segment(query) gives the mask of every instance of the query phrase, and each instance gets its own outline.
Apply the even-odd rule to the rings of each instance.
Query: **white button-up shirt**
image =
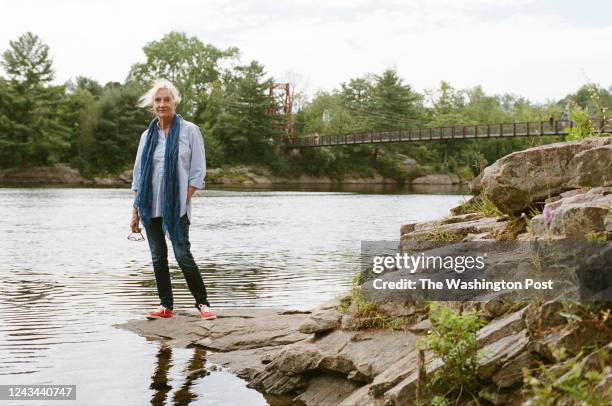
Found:
[[[179,190],[181,202],[180,214],[181,218],[186,212],[191,222],[191,201],[187,204],[187,194],[188,186],[192,186],[198,189],[204,189],[204,178],[206,174],[206,167],[204,141],[198,126],[190,122],[181,119],[179,137],[178,168]],[[152,162],[152,195],[151,218],[163,216],[164,202],[164,168],[166,141],[166,136],[161,128],[158,128],[158,139]],[[132,190],[137,192],[141,175],[140,158],[146,141],[148,128],[141,135],[133,172]]]

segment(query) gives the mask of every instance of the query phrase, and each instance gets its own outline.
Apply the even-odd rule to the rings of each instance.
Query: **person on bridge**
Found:
[[[162,79],[156,81],[152,87],[139,101],[140,107],[151,107],[156,116],[141,136],[134,166],[132,188],[135,193],[135,199],[130,227],[133,233],[140,233],[139,221],[144,226],[150,248],[160,305],[158,310],[148,313],[146,317],[150,319],[169,318],[173,316],[173,296],[167,257],[166,233],[171,242],[174,254],[195,300],[195,305],[203,319],[212,319],[217,318],[207,299],[207,292],[199,269],[190,251],[189,232],[191,213],[191,201],[196,189],[203,189],[206,170],[204,142],[198,126],[185,120],[176,113],[176,107],[180,100],[179,92],[171,82]]]
[[[565,121],[569,121],[569,118],[570,104],[568,103],[567,102],[564,110],[561,114],[560,121],[565,122]]]

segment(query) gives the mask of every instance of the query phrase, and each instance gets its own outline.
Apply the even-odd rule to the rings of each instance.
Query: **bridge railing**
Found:
[[[395,131],[371,132],[339,135],[311,136],[287,140],[286,145],[290,147],[312,147],[342,145],[365,144],[396,142],[419,141],[460,139],[480,139],[506,137],[521,137],[566,135],[570,129],[575,125],[573,121],[537,121],[533,122],[499,123],[487,124],[456,125],[432,128],[417,128],[399,129]],[[606,122],[602,119],[592,119],[594,133],[605,132],[612,132],[612,126],[610,122]]]

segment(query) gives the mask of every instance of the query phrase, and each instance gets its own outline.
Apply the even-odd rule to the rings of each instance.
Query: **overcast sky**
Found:
[[[7,49],[9,42],[28,30],[38,35],[51,47],[58,82],[81,74],[103,82],[124,80],[132,64],[144,61],[143,46],[171,31],[181,31],[221,48],[235,46],[240,49],[243,63],[255,59],[264,65],[268,73],[278,80],[289,79],[312,92],[318,89],[331,89],[348,80],[369,73],[379,74],[386,68],[395,68],[404,80],[419,91],[436,87],[442,79],[460,88],[481,84],[489,93],[514,93],[538,102],[559,98],[576,89],[589,80],[607,87],[612,83],[612,1],[606,0],[373,0],[306,0],[284,1],[151,0],[145,1],[117,0],[3,0],[0,30],[0,51]]]

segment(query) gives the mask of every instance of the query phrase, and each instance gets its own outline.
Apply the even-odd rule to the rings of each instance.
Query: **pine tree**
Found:
[[[273,144],[280,140],[282,122],[268,112],[272,109],[276,109],[274,101],[267,93],[268,89],[272,83],[270,79],[264,79],[265,73],[262,65],[253,60],[249,65],[236,67],[233,76],[227,79],[227,90],[222,113],[215,130],[223,146],[225,155],[235,160],[242,160],[248,162],[262,162],[269,158],[273,150]]]
[[[70,146],[71,130],[62,123],[58,114],[59,108],[64,99],[65,93],[65,86],[52,86],[53,74],[52,62],[49,56],[49,47],[41,41],[39,37],[29,32],[24,34],[15,41],[10,41],[10,48],[4,52],[1,63],[11,80],[3,86],[11,99],[10,108],[3,114],[11,118],[6,122],[12,122],[3,137],[10,137],[10,141],[2,141],[1,146],[9,149],[0,151],[2,155],[14,155],[13,159],[3,163],[4,166],[13,165],[44,165],[57,162],[61,159]]]

